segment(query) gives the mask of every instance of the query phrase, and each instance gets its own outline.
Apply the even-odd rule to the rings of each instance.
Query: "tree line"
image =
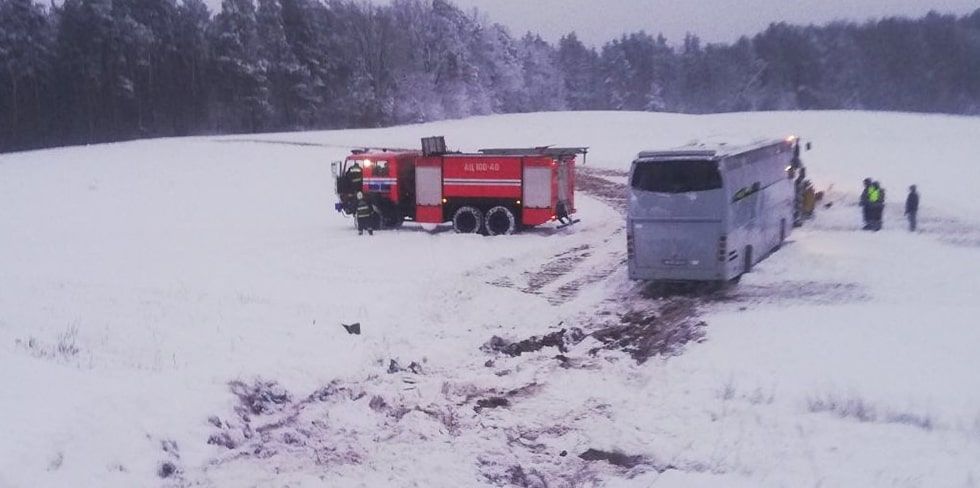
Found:
[[[561,110],[631,110],[700,113],[732,111],[816,109],[859,109],[980,114],[980,9],[964,18],[931,13],[919,19],[889,18],[860,24],[840,22],[819,26],[773,24],[761,33],[729,43],[705,43],[690,34],[678,46],[644,32],[632,33],[591,49],[570,32],[553,45],[531,32],[519,37],[475,12],[464,12],[446,0],[396,0],[384,5],[348,0],[223,0],[220,11],[212,13],[201,0],[67,0],[47,7],[33,0],[0,0],[0,151],[160,136],[382,126],[485,114]]]

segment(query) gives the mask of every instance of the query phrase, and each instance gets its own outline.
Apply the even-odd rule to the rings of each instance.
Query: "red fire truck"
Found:
[[[423,150],[355,150],[342,162],[334,162],[333,167],[338,197],[337,210],[351,215],[356,207],[357,192],[362,192],[367,201],[378,210],[382,227],[398,227],[406,220],[424,223],[452,222],[454,229],[461,233],[511,234],[524,227],[534,226],[557,220],[573,222],[568,215],[576,212],[574,203],[575,165],[577,154],[588,154],[585,147],[559,148],[551,147],[482,149],[477,153],[447,152],[442,136],[422,139]],[[357,173],[363,181],[357,185]]]

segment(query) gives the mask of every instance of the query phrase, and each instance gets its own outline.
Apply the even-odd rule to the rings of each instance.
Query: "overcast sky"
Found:
[[[691,32],[710,42],[730,42],[742,35],[750,35],[761,31],[771,22],[785,21],[798,24],[821,23],[842,19],[858,21],[895,15],[920,16],[931,10],[962,15],[980,8],[980,0],[451,0],[468,13],[475,7],[489,16],[490,20],[507,25],[516,37],[530,30],[553,42],[568,32],[575,31],[582,41],[597,47],[625,32],[644,30],[651,34],[662,33],[674,44],[679,43],[687,32]],[[213,10],[219,10],[221,0],[207,0]],[[372,0],[381,3],[387,0]]]

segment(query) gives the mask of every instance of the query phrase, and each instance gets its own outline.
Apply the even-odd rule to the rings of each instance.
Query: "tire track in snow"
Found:
[[[549,285],[568,273],[578,265],[587,259],[592,255],[590,245],[584,244],[570,249],[552,256],[551,260],[542,265],[537,271],[531,272],[525,271],[524,274],[527,278],[527,286],[520,290],[526,293],[539,294],[542,289]]]
[[[625,184],[612,181],[603,176],[616,177],[626,177],[625,173],[609,170],[579,168],[579,170],[576,175],[576,188],[597,198],[616,210],[625,218],[626,213],[627,193],[627,188]]]
[[[550,260],[533,271],[523,272],[528,284],[520,290],[526,293],[543,295],[550,304],[557,306],[575,298],[584,287],[603,281],[626,263],[625,245],[619,246],[620,241],[625,242],[622,228],[618,228],[603,238],[599,246],[584,244],[554,255]],[[616,210],[625,218],[626,200],[626,186],[606,179],[601,175],[622,176],[615,171],[580,168],[575,178],[577,189],[601,201]],[[583,268],[589,269],[583,274],[568,280],[564,278]]]

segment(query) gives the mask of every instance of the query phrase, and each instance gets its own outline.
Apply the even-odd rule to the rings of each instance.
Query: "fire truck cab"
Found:
[[[336,204],[337,210],[353,215],[357,204],[357,193],[362,192],[366,200],[380,211],[379,216],[381,227],[399,227],[407,219],[415,220],[414,188],[415,172],[415,161],[422,154],[418,151],[402,150],[391,151],[383,150],[355,150],[342,162],[334,163],[333,169],[336,180],[336,192],[340,201]],[[353,179],[352,174],[355,166],[361,171],[361,183],[357,184]]]

